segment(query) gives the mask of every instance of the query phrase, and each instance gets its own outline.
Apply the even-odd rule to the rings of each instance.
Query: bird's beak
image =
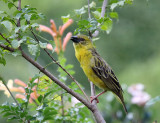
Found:
[[[79,38],[76,36],[72,36],[70,40],[71,40],[75,43],[79,43]]]

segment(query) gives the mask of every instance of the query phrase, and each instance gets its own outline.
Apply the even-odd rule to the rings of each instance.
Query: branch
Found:
[[[89,101],[88,97],[84,91],[80,86],[78,82],[79,81],[75,81],[77,80],[68,72],[67,71],[67,70],[60,65],[51,55],[46,49],[42,49],[46,52],[44,53],[48,53],[47,54],[52,60],[52,62],[53,60],[55,64],[56,63],[64,72],[68,74],[69,77],[75,82],[82,92],[87,100],[89,103]],[[32,34],[35,38],[38,43],[39,41],[34,32],[33,31],[32,27],[30,30]]]
[[[80,101],[82,103],[90,110],[91,110],[97,122],[98,123],[105,123],[105,120],[104,122],[103,118],[99,112],[96,105],[94,105],[90,103],[86,100],[80,95],[75,92],[67,86],[62,82],[59,80],[49,72],[45,69],[39,64],[32,59],[27,55],[20,49],[19,50],[21,51],[22,55],[23,59],[24,58],[34,66],[47,76],[58,85],[65,90],[70,94]],[[9,47],[2,44],[0,44],[0,48],[1,46],[2,48],[7,50],[11,52],[13,52],[16,50],[14,49]]]
[[[109,0],[104,0],[102,6],[101,14],[101,18],[104,18],[106,8],[108,1]],[[97,37],[99,33],[99,31],[97,29],[93,35],[93,37]],[[100,26],[100,23],[98,23],[98,26]]]

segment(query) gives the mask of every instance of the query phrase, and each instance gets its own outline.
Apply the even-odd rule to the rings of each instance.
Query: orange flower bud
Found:
[[[39,27],[40,28],[36,29],[44,32],[47,32],[52,35],[52,37],[56,36],[56,32],[55,34],[51,29],[46,26],[42,25],[39,25]]]
[[[50,21],[51,25],[51,28],[53,32],[57,33],[56,25],[55,24],[54,20],[51,19]]]
[[[25,87],[28,85],[22,81],[18,79],[15,79],[14,82],[18,85]]]
[[[63,46],[62,47],[64,52],[66,48],[66,46],[72,35],[72,33],[70,32],[68,33],[67,34],[63,41]]]
[[[65,29],[70,26],[73,22],[72,18],[71,20],[70,18],[62,27],[59,31],[60,31],[60,35],[62,35]]]

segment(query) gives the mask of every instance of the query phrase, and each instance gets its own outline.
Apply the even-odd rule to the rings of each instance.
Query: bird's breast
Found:
[[[77,52],[76,51],[76,56],[81,65],[82,68],[84,72],[90,81],[91,81],[97,86],[102,89],[106,90],[106,86],[104,82],[95,74],[92,68],[93,64],[94,64],[93,60],[93,56],[94,57],[90,51],[85,51],[84,49],[82,50],[81,50]]]

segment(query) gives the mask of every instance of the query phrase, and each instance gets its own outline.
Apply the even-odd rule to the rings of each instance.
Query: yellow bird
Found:
[[[99,96],[107,91],[110,91],[114,93],[120,100],[123,106],[126,113],[127,113],[127,110],[124,101],[123,95],[122,93],[123,91],[119,82],[117,78],[113,72],[111,68],[108,64],[97,52],[91,40],[85,35],[79,35],[75,36],[72,36],[71,39],[73,42],[74,47],[75,51],[75,55],[79,62],[84,72],[90,81],[92,81],[95,85],[104,90],[104,91],[99,94],[91,99],[91,102]]]

